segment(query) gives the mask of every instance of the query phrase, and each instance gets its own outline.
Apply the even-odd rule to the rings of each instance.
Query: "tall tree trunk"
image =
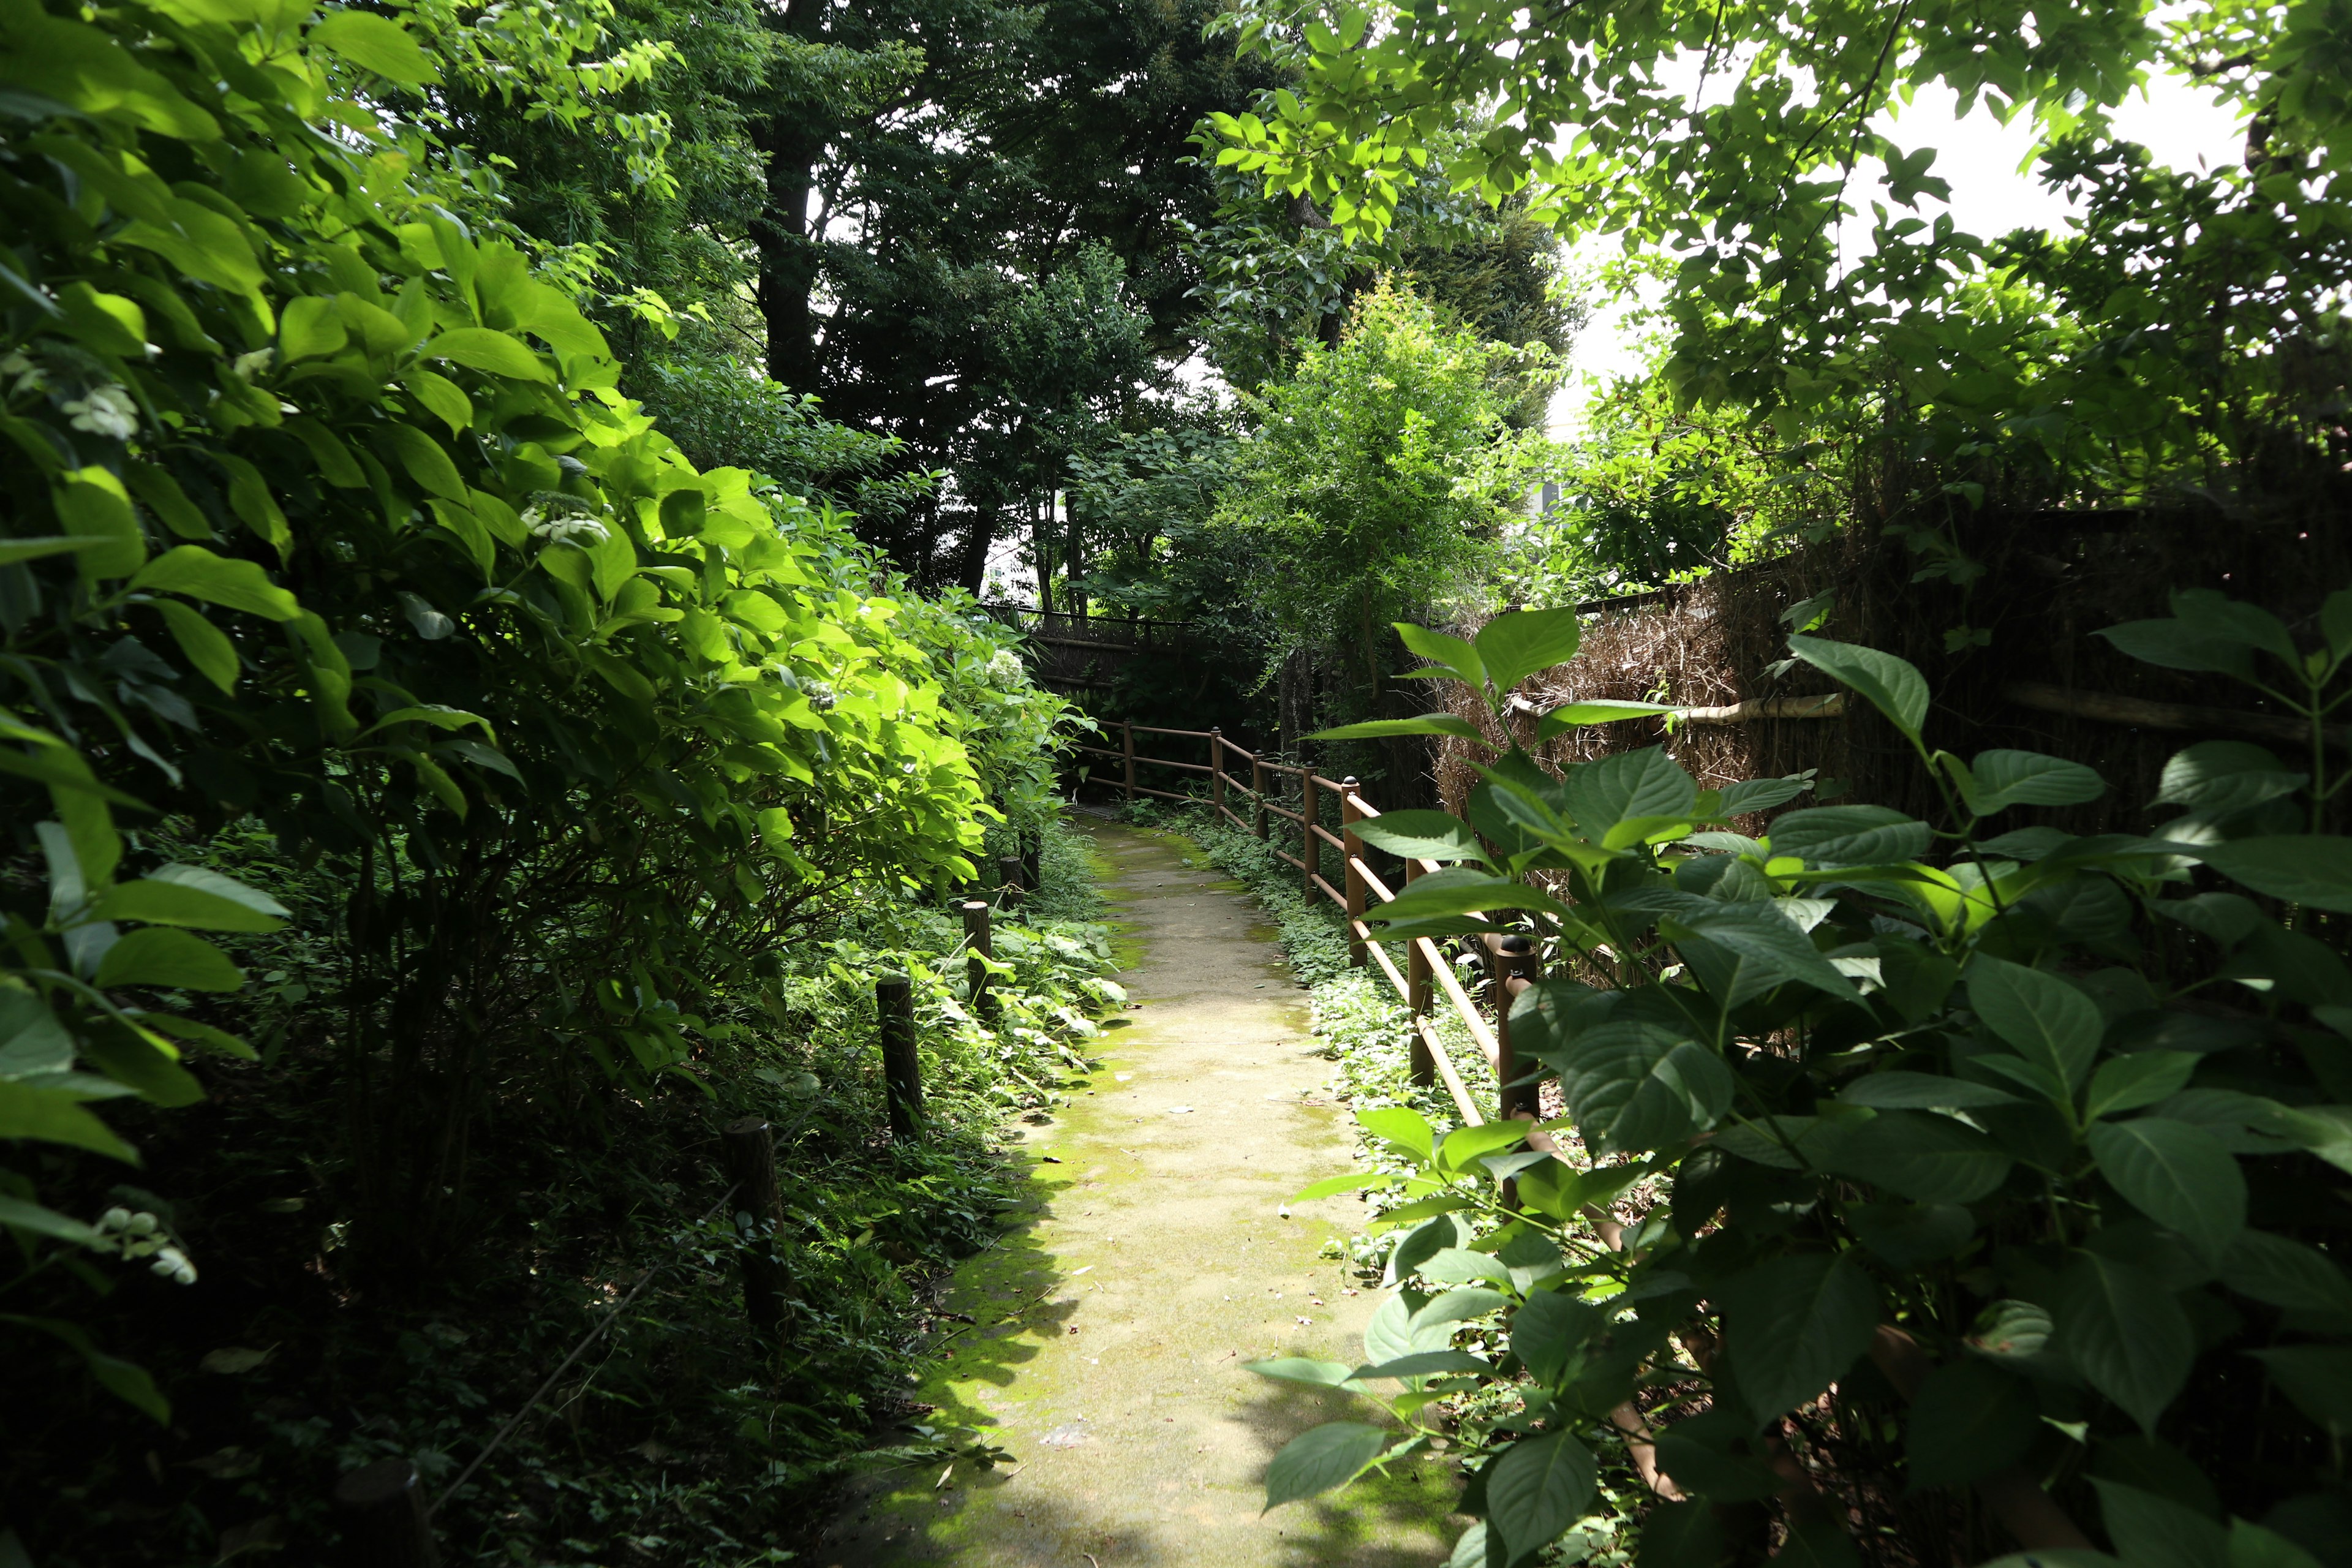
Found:
[[[1036,574],[1038,605],[1042,612],[1050,615],[1054,609],[1053,577],[1055,542],[1052,537],[1049,513],[1041,514],[1032,500],[1032,542]]]
[[[796,393],[818,390],[814,310],[811,301],[817,277],[817,238],[807,231],[814,164],[823,144],[809,138],[802,122],[770,121],[761,138],[769,196],[753,233],[761,256],[758,299],[766,331],[766,367],[771,379]]]
[[[763,158],[768,199],[752,232],[761,255],[758,300],[766,331],[767,368],[771,379],[796,392],[817,391],[816,321],[812,299],[817,278],[817,247],[824,236],[811,232],[810,202],[829,129],[808,105],[793,105],[760,124],[753,138]],[[778,8],[781,30],[806,43],[821,41],[827,0],[789,0]]]
[[[990,554],[995,539],[998,514],[992,508],[976,511],[968,531],[959,566],[958,582],[975,597],[982,596]]]

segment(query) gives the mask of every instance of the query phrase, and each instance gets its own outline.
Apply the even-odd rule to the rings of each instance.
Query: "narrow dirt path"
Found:
[[[1242,1372],[1242,1363],[1284,1353],[1356,1363],[1374,1299],[1318,1249],[1353,1227],[1354,1199],[1301,1205],[1281,1218],[1282,1200],[1313,1180],[1347,1169],[1351,1140],[1308,1042],[1304,1001],[1242,890],[1212,869],[1186,868],[1182,840],[1087,820],[1110,874],[1105,889],[1140,956],[1121,979],[1139,1004],[1099,1046],[1105,1066],[1055,1122],[1029,1131],[1034,1216],[959,1270],[949,1307],[977,1321],[920,1398],[940,1407],[934,1424],[981,1426],[1018,1461],[988,1473],[966,1464],[898,1479],[840,1520],[814,1562],[834,1568],[933,1562],[970,1568],[1118,1568],[1142,1563],[1202,1568],[1422,1568],[1443,1562],[1464,1521],[1444,1518],[1454,1486],[1432,1465],[1261,1516],[1265,1467],[1285,1442],[1352,1402]]]

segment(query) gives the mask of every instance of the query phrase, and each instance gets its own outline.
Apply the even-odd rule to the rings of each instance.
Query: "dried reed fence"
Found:
[[[2035,817],[2075,833],[2145,831],[2166,758],[2191,741],[2217,737],[2257,741],[2294,759],[2303,748],[2301,724],[2225,679],[2158,668],[2126,658],[2094,634],[2126,620],[2167,615],[2172,591],[2208,587],[2279,613],[2292,626],[2310,620],[2329,591],[2352,585],[2352,479],[2293,521],[2252,521],[2210,510],[1994,514],[1957,522],[1959,546],[1985,570],[1966,590],[1945,579],[1916,580],[1921,558],[1875,530],[1851,529],[1827,543],[1650,595],[1596,605],[1577,659],[1529,678],[1514,706],[1520,743],[1531,743],[1536,716],[1568,700],[1644,700],[1704,709],[1670,733],[1660,720],[1635,720],[1570,732],[1540,751],[1551,765],[1662,743],[1706,785],[1815,770],[1823,789],[1934,820],[1941,803],[1906,743],[1865,703],[1791,700],[1835,695],[1832,682],[1802,664],[1774,673],[1787,657],[1785,611],[1824,594],[1833,604],[1816,634],[1898,653],[1923,669],[1934,693],[1927,742],[1964,755],[2004,746],[2063,755],[2095,766],[2114,786],[2102,800]],[[1501,736],[1472,694],[1449,688],[1442,702],[1487,735],[1487,751],[1457,738],[1440,741],[1433,760],[1438,797],[1456,812]],[[1982,639],[1947,647],[1948,631],[1974,626]],[[2337,731],[2336,749],[2352,752],[2352,732]]]

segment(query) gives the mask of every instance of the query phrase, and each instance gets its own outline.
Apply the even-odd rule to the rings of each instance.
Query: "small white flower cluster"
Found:
[[[543,508],[533,506],[524,511],[521,521],[531,534],[552,542],[573,544],[583,549],[602,542],[608,536],[609,531],[604,524],[593,519],[573,515],[549,517]]]
[[[231,363],[232,373],[241,380],[250,383],[269,370],[274,361],[275,348],[266,346],[237,356]]]
[[[814,709],[819,711],[830,710],[837,703],[837,695],[833,686],[824,680],[803,681],[801,689]]]
[[[95,389],[83,397],[64,402],[60,410],[69,416],[71,427],[119,441],[128,441],[139,432],[137,407],[129,392],[119,385],[108,385]]]
[[[151,1272],[183,1285],[193,1284],[198,1276],[192,1262],[163,1236],[157,1215],[147,1212],[134,1213],[118,1205],[108,1210],[98,1222],[101,1250],[118,1250],[127,1259],[151,1258]]]
[[[988,667],[989,679],[993,686],[1009,689],[1019,684],[1024,675],[1024,667],[1018,656],[1010,649],[1001,649],[991,659]]]
[[[44,370],[21,351],[12,351],[0,360],[0,377],[13,381],[9,390],[9,396],[26,396],[36,395],[47,389],[47,378]]]

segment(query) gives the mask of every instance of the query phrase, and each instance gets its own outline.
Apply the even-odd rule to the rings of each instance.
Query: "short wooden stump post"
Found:
[[[726,1175],[734,1193],[729,1208],[739,1235],[743,1240],[742,1272],[746,1315],[754,1329],[768,1335],[780,1332],[792,1295],[791,1273],[776,1252],[776,1234],[783,1220],[771,1123],[760,1116],[746,1116],[730,1121],[721,1128],[720,1143]]]
[[[1001,888],[1007,910],[1019,907],[1025,896],[1026,886],[1021,858],[1017,855],[999,857],[997,862]]]
[[[878,1031],[892,1133],[896,1140],[911,1141],[921,1137],[923,1120],[922,1093],[910,979],[903,975],[886,975],[877,981],[875,990],[879,1026]]]
[[[993,958],[990,908],[986,900],[973,900],[960,904],[968,953],[967,964],[968,995],[973,1015],[992,1023],[997,1010],[989,985],[990,977],[985,961]]]
[[[339,1479],[332,1493],[345,1541],[339,1562],[345,1568],[438,1568],[439,1559],[430,1530],[420,1476],[411,1459],[388,1458],[348,1472]]]
[[[1495,945],[1489,992],[1495,1014],[1497,1047],[1496,1073],[1500,1115],[1504,1118],[1523,1115],[1534,1117],[1538,1109],[1537,1086],[1512,1082],[1522,1074],[1510,1026],[1510,1013],[1517,993],[1526,987],[1513,984],[1514,979],[1531,983],[1541,976],[1540,960],[1533,942],[1525,935],[1504,935]]]

